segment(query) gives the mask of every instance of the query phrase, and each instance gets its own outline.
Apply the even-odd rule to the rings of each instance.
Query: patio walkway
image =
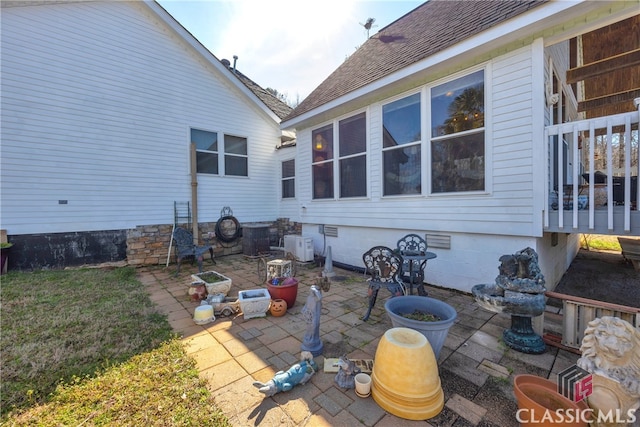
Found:
[[[410,421],[393,416],[379,407],[371,397],[364,399],[357,397],[354,389],[344,390],[334,382],[335,373],[324,373],[321,369],[308,383],[271,397],[264,397],[252,384],[255,380],[264,382],[272,378],[275,372],[286,369],[299,360],[300,347],[306,326],[301,313],[311,286],[322,270],[318,267],[301,265],[296,276],[300,283],[296,303],[284,316],[246,319],[240,314],[233,318],[218,317],[215,322],[202,326],[196,325],[191,318],[198,303],[189,301],[188,290],[191,281],[190,274],[197,272],[197,267],[184,263],[179,277],[174,277],[175,263],[168,268],[146,267],[139,270],[139,277],[148,288],[152,299],[167,316],[173,329],[182,335],[186,350],[196,361],[202,377],[206,379],[217,406],[224,412],[233,426],[353,426],[360,425],[381,427],[424,426],[518,426],[515,415],[517,409],[511,385],[514,374],[529,373],[556,380],[556,374],[576,362],[578,355],[550,346],[542,355],[528,355],[506,348],[501,341],[502,331],[510,325],[510,318],[478,309],[471,295],[426,285],[429,296],[445,301],[457,310],[458,318],[450,330],[438,361],[440,376],[445,397],[445,407],[439,415],[427,421]],[[322,369],[324,357],[336,357],[345,354],[352,359],[373,359],[379,339],[391,325],[383,307],[389,293],[382,288],[368,323],[360,320],[368,304],[366,278],[360,273],[334,268],[337,278],[323,295],[323,310],[321,318],[321,338],[324,344],[323,355],[315,358]],[[237,296],[239,290],[265,287],[257,278],[257,262],[239,254],[217,259],[216,267],[205,261],[205,270],[213,269],[233,279],[233,285],[228,295]]]

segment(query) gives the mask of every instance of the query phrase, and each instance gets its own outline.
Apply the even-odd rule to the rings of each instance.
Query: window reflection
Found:
[[[485,146],[484,123],[484,71],[480,70],[471,74],[435,87],[431,90],[431,108],[432,130],[431,153],[431,189],[433,193],[473,191],[481,191],[485,189]]]
[[[312,150],[313,162],[312,166],[313,184],[313,199],[333,198],[334,191],[333,186],[333,125],[328,125],[312,131]]]
[[[366,160],[366,113],[360,113],[339,122],[339,154],[340,156],[339,165],[340,198],[352,197],[364,197],[367,193]]]
[[[438,86],[432,89],[431,105],[432,137],[441,136],[484,127],[484,70],[469,75]]]
[[[418,141],[421,139],[420,100],[420,94],[418,93],[383,106],[383,127],[384,147],[391,147]]]
[[[383,191],[385,195],[421,194],[421,147],[420,93],[416,93],[383,106]]]

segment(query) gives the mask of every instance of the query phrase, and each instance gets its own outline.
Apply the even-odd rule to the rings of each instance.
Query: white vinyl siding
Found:
[[[439,230],[458,233],[480,233],[519,236],[536,236],[534,200],[533,195],[533,139],[531,117],[534,113],[533,98],[531,47],[525,47],[492,60],[485,65],[486,117],[485,129],[487,173],[484,191],[477,194],[427,195],[425,191],[419,195],[396,197],[382,197],[382,105],[412,93],[402,94],[369,106],[369,165],[370,191],[368,200],[341,200],[337,202],[310,203],[301,219],[306,223],[331,224],[379,229],[389,227],[417,230]],[[310,170],[311,132],[305,129],[298,131],[298,140],[300,192],[298,196],[303,204],[312,198],[308,181],[312,177],[303,175],[305,170]],[[430,87],[480,69],[476,67],[438,81],[434,81]],[[422,88],[423,102],[427,88]],[[423,166],[428,164],[428,159],[423,159]]]
[[[222,133],[247,136],[250,177],[198,176],[199,221],[216,221],[223,206],[230,206],[237,217],[244,221],[271,219],[276,216],[278,176],[273,173],[274,148],[280,134],[278,125],[233,86],[224,76],[155,16],[143,2],[74,2],[70,3],[2,8],[2,160],[2,221],[9,234],[15,234],[131,228],[139,225],[173,223],[173,201],[186,201],[191,199],[189,136],[190,128],[215,129]]]

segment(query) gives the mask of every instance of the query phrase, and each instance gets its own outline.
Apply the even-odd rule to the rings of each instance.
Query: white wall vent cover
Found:
[[[332,237],[338,237],[338,227],[336,226],[329,226],[325,225],[324,228],[324,232],[325,236]]]
[[[428,248],[436,248],[451,249],[451,235],[446,235],[426,234],[425,239],[427,243]]]

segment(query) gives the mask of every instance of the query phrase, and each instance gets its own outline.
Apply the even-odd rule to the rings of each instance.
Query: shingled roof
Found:
[[[250,90],[272,111],[281,119],[290,114],[293,109],[288,105],[263,88],[248,77],[235,68],[230,68],[230,61],[222,58],[221,63],[231,70],[234,75]]]
[[[548,0],[480,0],[476,1],[460,0],[430,0],[387,26],[369,39],[347,59],[284,119],[288,120],[294,118],[434,54],[546,2]]]

